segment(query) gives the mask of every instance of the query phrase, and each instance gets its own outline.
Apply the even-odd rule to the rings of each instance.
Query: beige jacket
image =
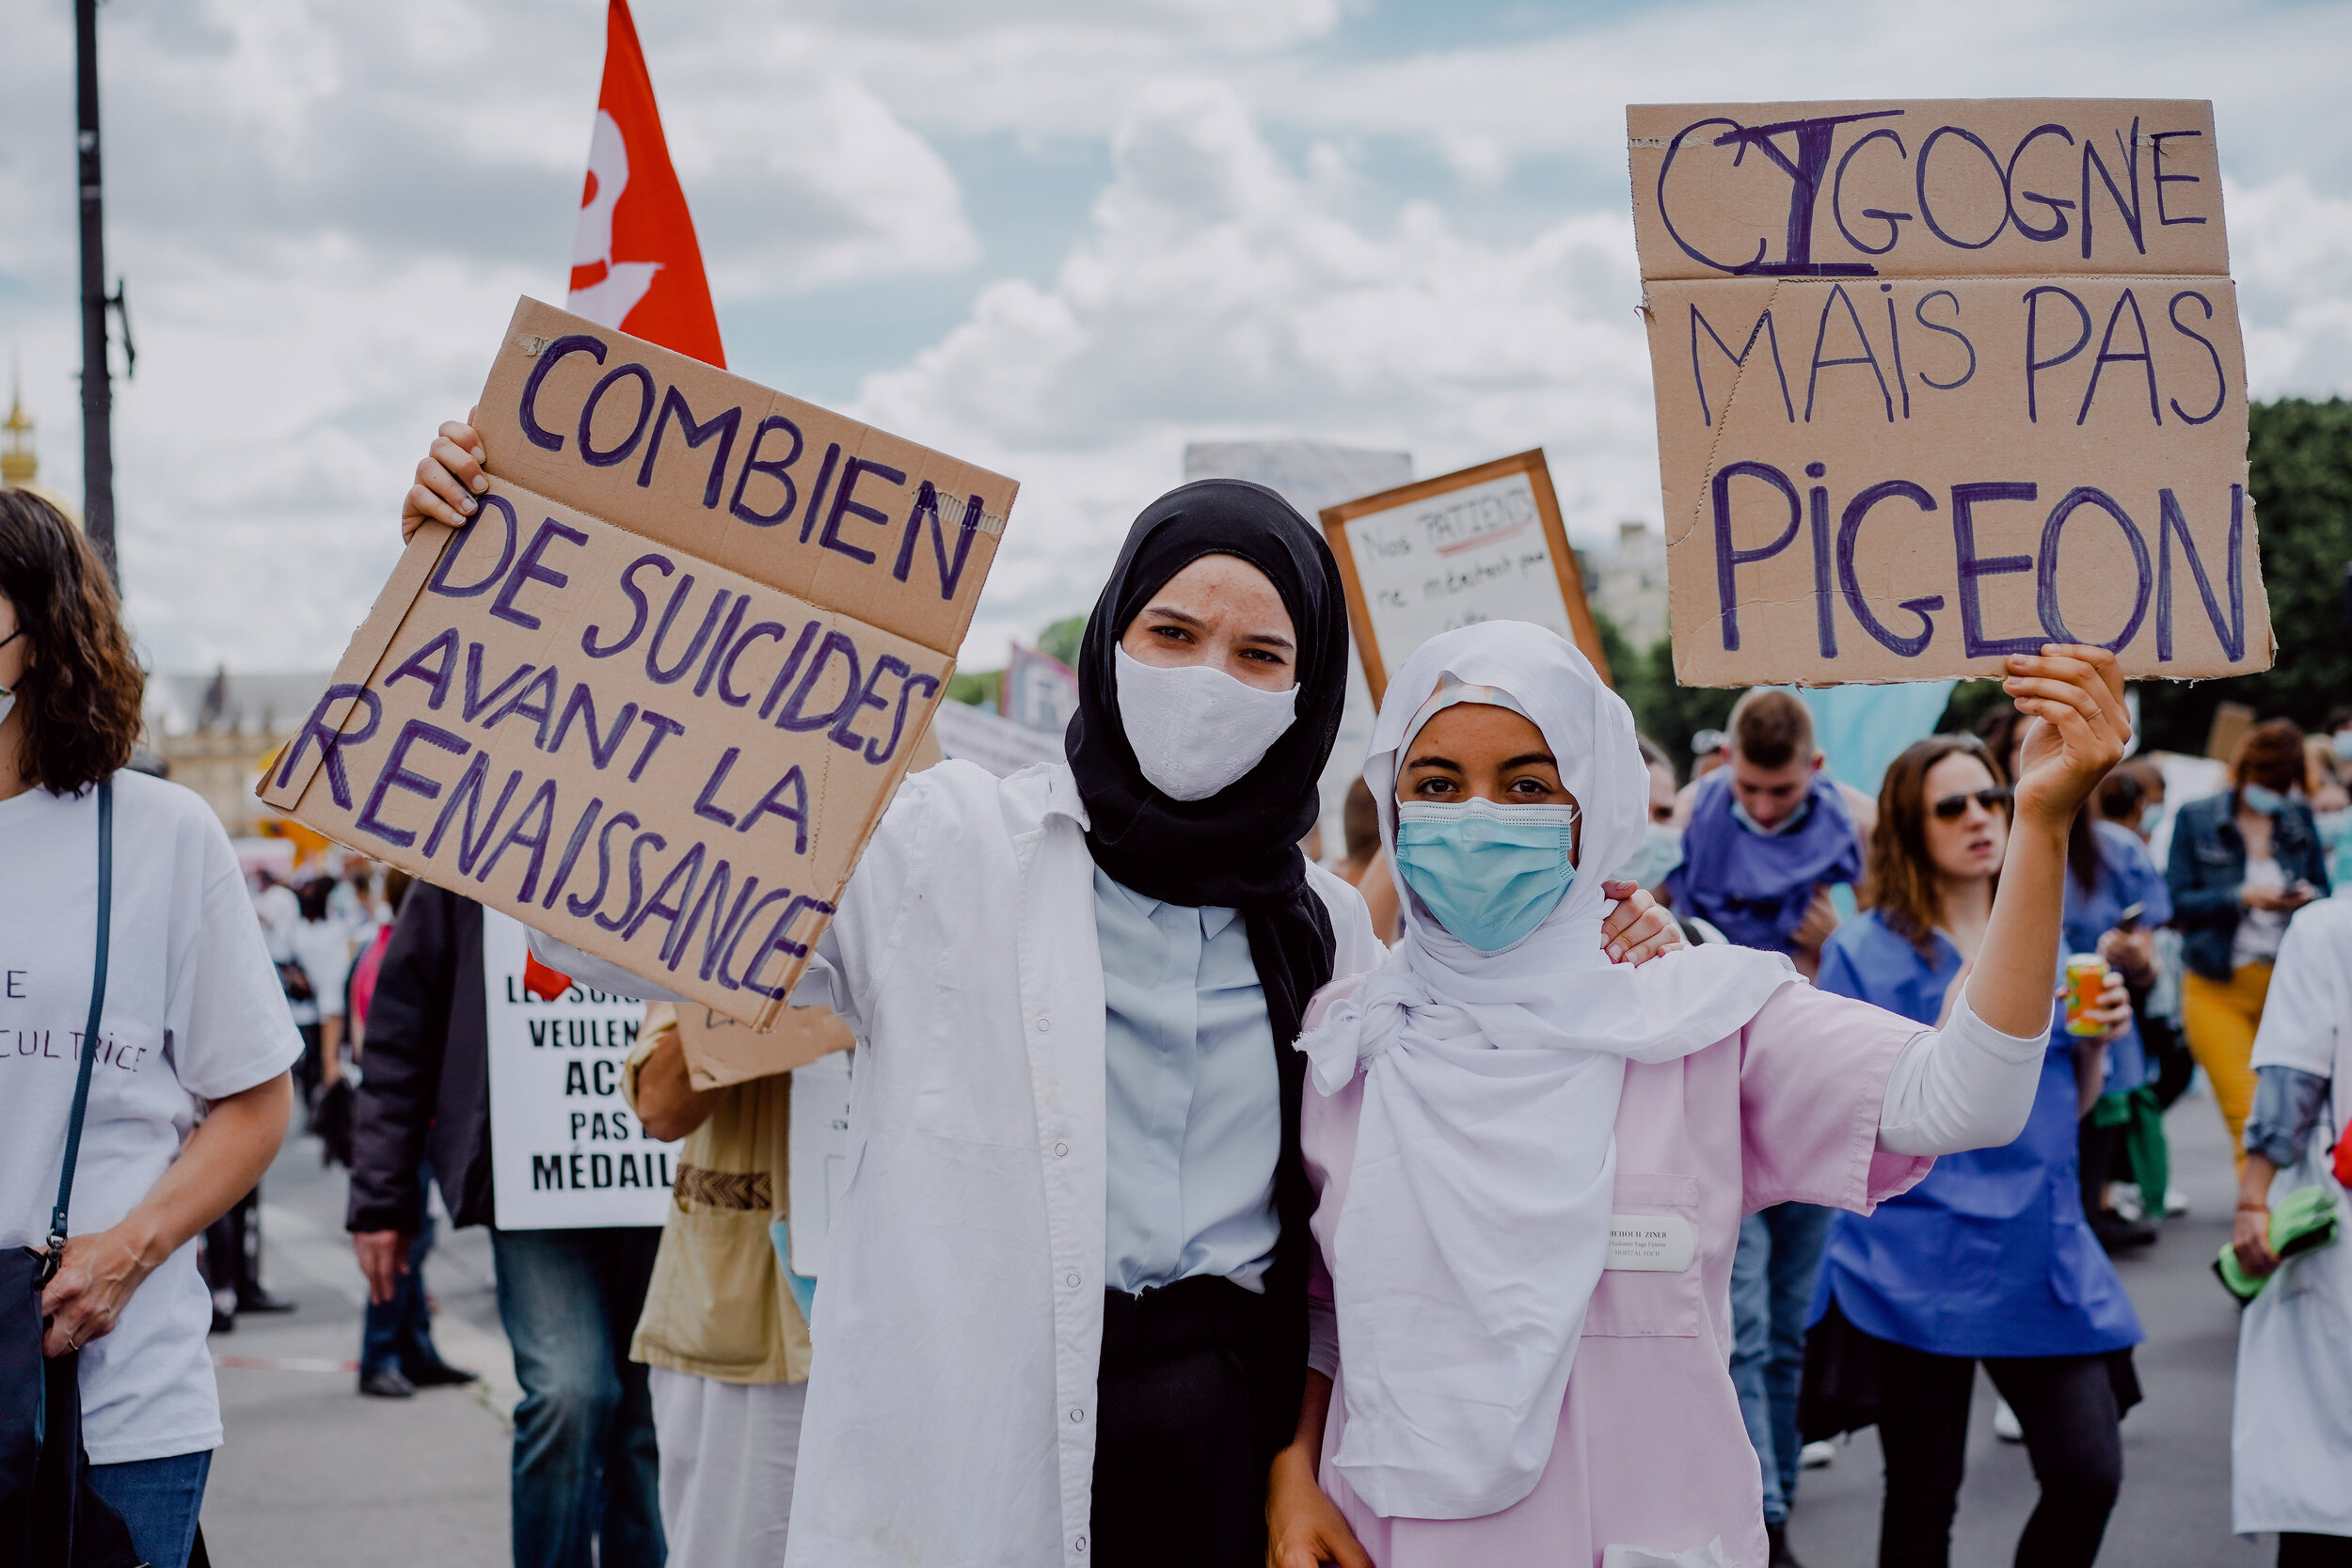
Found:
[[[733,1384],[804,1382],[811,1363],[808,1328],[787,1288],[770,1234],[771,1223],[787,1217],[787,1150],[791,1076],[780,1074],[730,1086],[705,1123],[682,1141],[674,1189],[645,1303],[629,1352],[635,1361]],[[634,1109],[641,1067],[655,1049],[676,1034],[675,1006],[653,1002],[638,1044],[624,1068],[624,1090]]]

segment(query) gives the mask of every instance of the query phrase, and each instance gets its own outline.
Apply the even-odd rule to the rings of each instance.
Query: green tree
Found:
[[[1606,614],[1596,610],[1595,617],[1604,655],[1613,674],[1615,688],[1633,711],[1639,731],[1663,749],[1680,777],[1687,778],[1692,761],[1691,739],[1702,729],[1722,728],[1742,689],[1679,686],[1674,674],[1671,638],[1659,639],[1647,651],[1634,652],[1620,629]]]
[[[2264,673],[2195,683],[2151,681],[2138,685],[2145,746],[2191,752],[2201,752],[2216,708],[2223,700],[2247,704],[2262,718],[2286,717],[2313,731],[2337,708],[2352,704],[2352,613],[2348,613],[2346,566],[2352,560],[2352,403],[2338,397],[2323,402],[2291,398],[2249,407],[2249,466],[2263,573],[2277,645],[2277,663]],[[2191,587],[2190,612],[2201,615]]]
[[[1056,621],[1043,629],[1039,635],[1036,646],[1045,654],[1074,669],[1077,664],[1079,650],[1088,618],[1083,614]]]
[[[1001,670],[971,672],[960,671],[951,677],[946,696],[950,700],[995,710],[1000,706],[1001,688],[1003,673]]]

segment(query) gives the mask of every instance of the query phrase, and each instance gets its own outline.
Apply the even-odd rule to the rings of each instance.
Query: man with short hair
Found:
[[[1707,920],[1734,943],[1785,953],[1809,978],[1818,969],[1820,947],[1837,924],[1826,890],[1859,879],[1861,869],[1858,800],[1823,771],[1808,709],[1784,689],[1756,689],[1736,705],[1726,730],[1727,765],[1693,781],[1682,793],[1686,858],[1665,885],[1677,912]]]
[[[1818,969],[1820,945],[1838,924],[1827,890],[1860,879],[1861,838],[1847,793],[1822,769],[1808,709],[1788,691],[1756,688],[1740,699],[1727,722],[1727,764],[1691,785],[1685,799],[1684,860],[1666,879],[1664,894],[1678,913],[1706,920],[1734,943],[1785,953],[1809,978]],[[1832,1212],[1824,1207],[1788,1202],[1749,1216],[1742,1225],[1731,1285],[1734,1323],[1733,1377],[1761,1468],[1763,1503],[1773,1568],[1795,1568],[1785,1525],[1799,1469],[1797,1406],[1803,1372],[1804,1325]]]

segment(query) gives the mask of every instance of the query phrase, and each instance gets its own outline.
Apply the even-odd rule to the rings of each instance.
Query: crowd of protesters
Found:
[[[8,901],[8,1029],[74,1043],[17,1059],[6,1154],[10,1242],[41,1245],[83,1062],[108,1057],[90,1096],[70,1229],[27,1340],[0,1344],[12,1420],[24,1386],[77,1392],[87,1516],[160,1568],[189,1562],[218,1417],[204,1334],[287,1305],[262,1288],[257,1187],[292,1110],[351,1171],[348,1226],[369,1292],[358,1391],[389,1400],[473,1375],[439,1357],[422,1277],[434,1188],[454,1225],[491,1225],[500,1315],[516,1359],[512,1557],[549,1568],[960,1560],[1215,1564],[1593,1563],[1795,1564],[1790,1521],[1809,1443],[1874,1424],[1885,1465],[1881,1563],[1946,1562],[1978,1364],[2042,1490],[2015,1551],[2020,1565],[2090,1564],[2118,1497],[2141,1325],[2108,1254],[2148,1244],[2177,1212],[2162,1115],[2201,1071],[2240,1160],[2233,1244],[2216,1267],[2245,1300],[2233,1523],[2280,1535],[2282,1565],[2352,1562],[2352,1273],[2331,1238],[2346,1175],[2334,1087],[2352,1051],[2352,917],[2329,898],[2352,857],[2352,714],[2313,738],[2277,720],[2248,732],[2217,793],[2177,801],[2132,739],[2112,657],[2076,647],[2015,658],[1983,733],[1914,743],[1868,796],[1833,776],[1797,696],[1749,692],[1683,781],[1571,644],[1514,622],[1441,634],[1397,671],[1328,869],[1304,855],[1349,657],[1336,571],[1319,535],[1270,490],[1217,480],[1172,491],[1139,516],[1088,626],[1067,763],[997,778],[963,764],[914,775],[884,816],[794,1000],[831,1007],[859,1042],[850,1163],[818,1288],[789,1268],[789,1078],[698,1089],[664,990],[534,933],[534,961],[650,1006],[624,1087],[649,1133],[685,1140],[662,1227],[497,1227],[481,906],[355,859],[243,877],[197,798],[128,770],[139,685],[106,580],[70,524],[32,498],[0,497],[0,849],[45,895]],[[460,521],[482,477],[470,430],[444,426],[405,519]]]

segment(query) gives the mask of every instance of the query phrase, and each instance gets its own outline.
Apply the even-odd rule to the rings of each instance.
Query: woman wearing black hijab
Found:
[[[1306,1183],[1297,1150],[1300,1009],[1331,974],[1367,969],[1379,951],[1357,892],[1299,854],[1341,713],[1347,652],[1339,575],[1317,531],[1268,488],[1218,479],[1173,490],[1139,515],[1087,627],[1066,766],[1037,766],[1002,780],[954,761],[909,778],[874,833],[794,1001],[829,1004],[859,1037],[847,1162],[831,1213],[787,1563],[1117,1563],[1250,1568],[1263,1560],[1265,1467],[1295,1427],[1305,1362]],[[586,984],[633,995],[645,981],[537,937],[540,957]],[[1639,900],[1610,927],[1619,944],[1645,949],[1672,937]],[[472,476],[469,431],[436,447],[453,500]]]

